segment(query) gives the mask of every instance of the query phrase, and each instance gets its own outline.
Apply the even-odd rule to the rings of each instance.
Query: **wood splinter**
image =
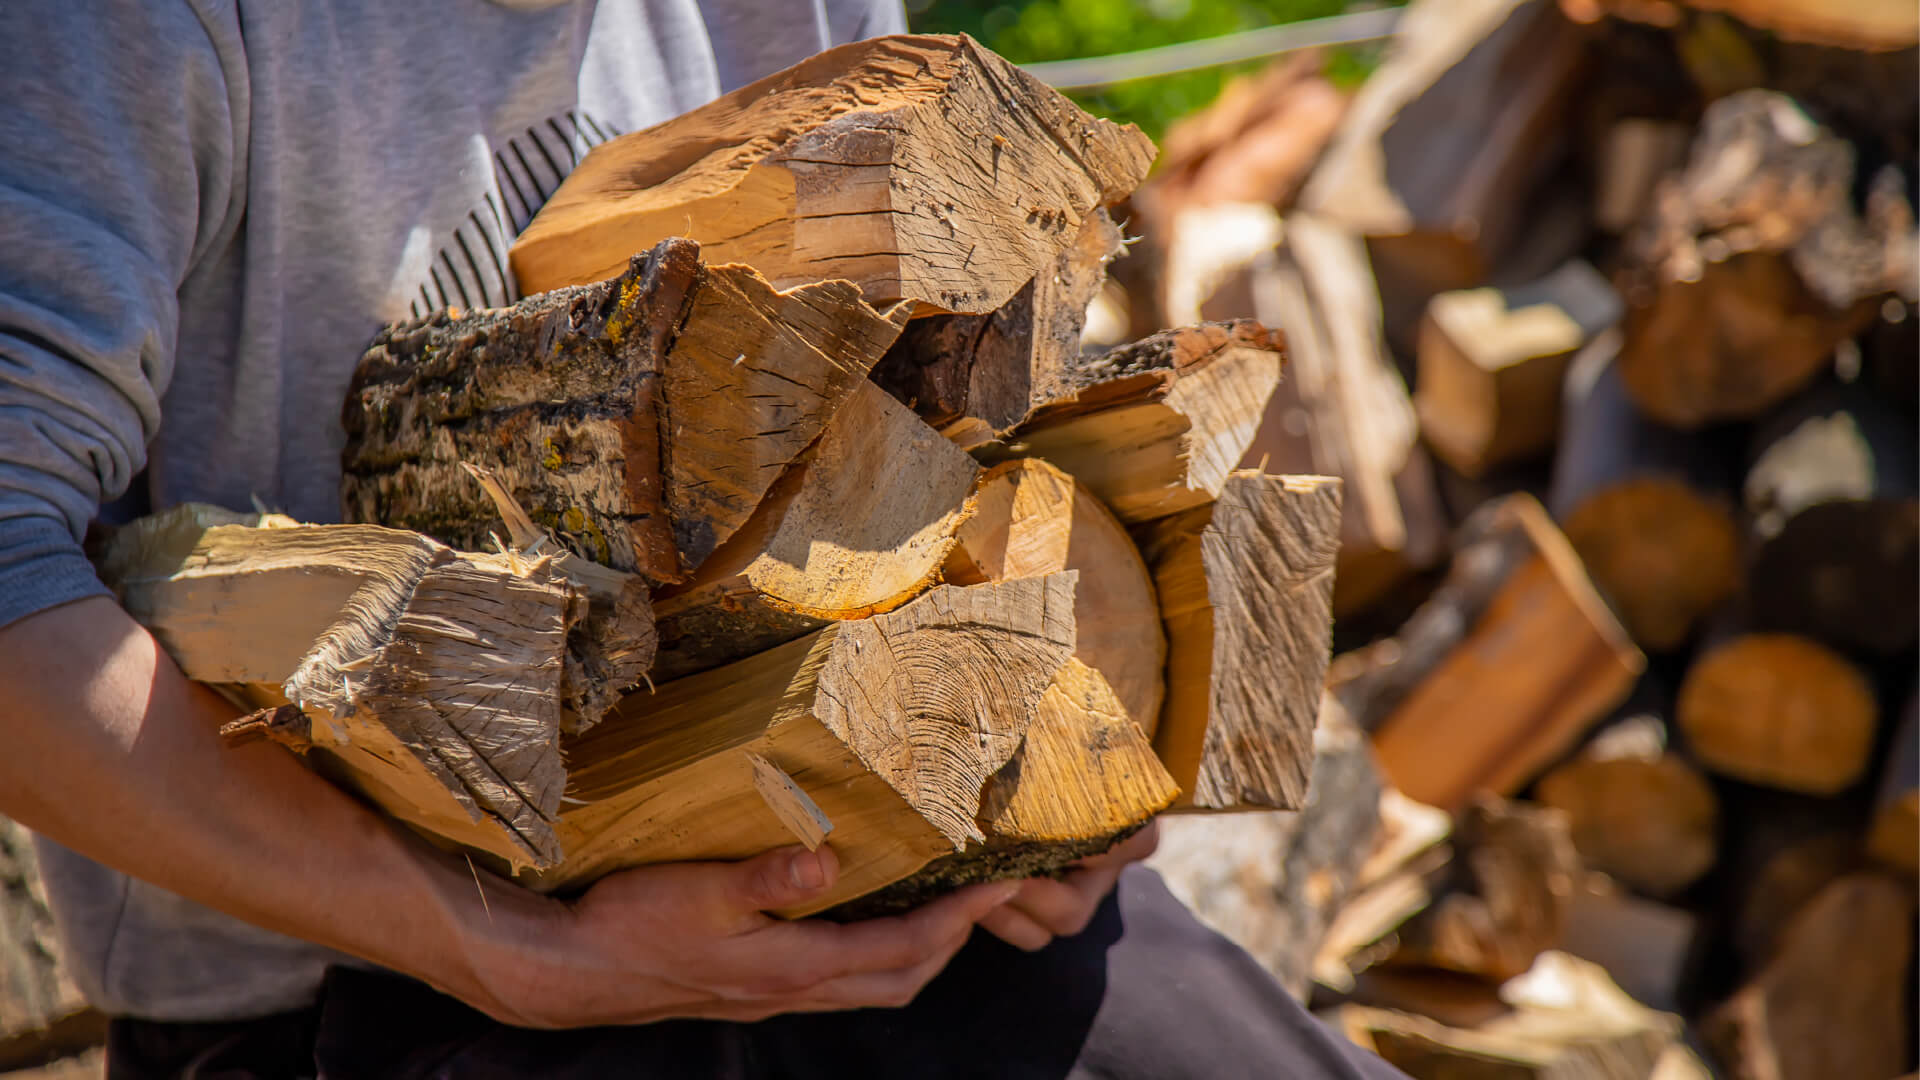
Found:
[[[295,704],[282,704],[254,711],[224,724],[218,732],[226,747],[237,747],[265,741],[278,743],[298,753],[306,753],[312,746],[310,718]]]
[[[817,850],[834,827],[832,820],[791,777],[763,756],[751,751],[744,751],[743,755],[751,765],[753,785],[768,807],[809,851]]]

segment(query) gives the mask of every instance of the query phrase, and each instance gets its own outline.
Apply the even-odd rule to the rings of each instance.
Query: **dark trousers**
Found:
[[[1133,867],[1086,932],[1031,955],[980,932],[908,1008],[778,1017],[751,1025],[698,1020],[544,1033],[504,1026],[413,980],[382,973],[335,968],[314,1009],[241,1024],[195,1025],[116,1021],[109,1043],[109,1078],[194,1077],[210,1080],[315,1075],[335,1080],[366,1078],[829,1078],[892,1077],[935,1078],[1265,1078],[1367,1080],[1401,1075],[1323,1028],[1244,952],[1197,922],[1151,871]]]

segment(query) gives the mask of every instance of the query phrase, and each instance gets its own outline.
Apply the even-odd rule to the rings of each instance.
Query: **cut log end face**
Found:
[[[1680,480],[1647,474],[1602,489],[1572,508],[1563,521],[1564,532],[1600,591],[1610,601],[1633,639],[1651,650],[1671,650],[1683,645],[1701,620],[1733,595],[1740,583],[1740,539],[1730,506],[1702,495]]]
[[[1706,653],[1687,674],[1677,704],[1677,719],[1698,759],[1712,769],[1749,782],[1818,794],[1835,794],[1858,778],[1867,764],[1876,728],[1877,704],[1868,680],[1857,667],[1822,645],[1790,634],[1751,634],[1735,638]]]
[[[1072,608],[1075,573],[965,588],[942,586],[898,611],[839,625],[821,677],[814,715],[951,842],[956,850],[985,838],[975,822],[982,786],[1017,750],[1042,694],[1074,646]]]

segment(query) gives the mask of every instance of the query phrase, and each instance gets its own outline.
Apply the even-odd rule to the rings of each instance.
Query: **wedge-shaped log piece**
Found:
[[[1097,208],[1123,199],[1143,179],[1154,150],[1140,130],[1093,118],[1051,89],[965,37],[897,36],[844,45],[754,83],[678,118],[598,146],[572,172],[511,249],[511,266],[528,293],[617,275],[629,256],[673,235],[700,241],[712,262],[746,262],[781,286],[827,279],[850,279],[876,304],[905,298],[947,312],[985,313],[1003,305],[1074,240],[1082,222]]]
[[[1463,526],[1450,576],[1393,637],[1334,659],[1328,680],[1361,726],[1373,733],[1382,768],[1396,787],[1419,801],[1457,811],[1479,790],[1510,795],[1576,745],[1583,734],[1627,696],[1646,663],[1595,591],[1568,544],[1533,498],[1521,493],[1484,505]]]
[[[1031,412],[1004,443],[980,447],[975,454],[990,461],[1017,456],[1043,457],[1087,485],[1123,522],[1139,523],[1210,503],[1247,451],[1280,381],[1286,348],[1280,336],[1247,319],[1165,331],[1083,363],[1075,372],[1071,394]]]
[[[1214,503],[1156,524],[1142,542],[1153,568],[1168,644],[1167,690],[1154,746],[1185,793],[1181,806],[1214,810],[1254,807],[1300,809],[1313,759],[1312,743],[1330,647],[1333,563],[1340,537],[1341,481],[1325,477],[1278,477],[1243,469],[1228,475]]]
[[[819,439],[773,487],[762,506],[686,585],[660,595],[656,607],[662,643],[651,678],[657,683],[702,671],[796,638],[830,620],[860,618],[899,607],[937,582],[979,470],[974,461],[878,388],[864,382],[851,391],[847,401]]]
[[[569,807],[557,827],[567,860],[557,869],[527,876],[529,883],[548,889],[580,886],[621,867],[690,859],[739,859],[791,842],[792,832],[754,790],[750,750],[800,785],[834,827],[829,840],[842,862],[839,883],[831,893],[786,914],[803,916],[907,877],[933,858],[984,839],[975,819],[985,781],[1014,755],[1043,694],[1073,650],[1073,573],[965,588],[941,587],[897,611],[832,626],[749,659],[662,686],[656,694],[631,696],[610,721],[567,744]]]
[[[936,316],[913,321],[873,372],[873,379],[958,443],[969,446],[992,437],[1017,423],[1030,409],[1067,394],[1079,356],[1087,309],[1106,280],[1106,264],[1123,250],[1122,231],[1103,208],[1086,217],[1076,241],[1003,306],[988,314]]]
[[[558,747],[561,728],[593,721],[615,693],[640,680],[652,655],[653,631],[644,583],[571,556],[484,555],[455,552],[419,534],[371,526],[301,526],[279,518],[255,528],[257,519],[192,505],[131,524],[113,537],[99,557],[100,571],[131,615],[148,627],[186,674],[257,708],[293,701],[305,710],[321,769],[350,784],[392,814],[430,834],[521,864],[548,865],[560,856],[553,831],[565,776]]]
[[[1129,715],[1150,738],[1158,724],[1164,688],[1165,641],[1151,575],[1128,533],[1085,487],[1055,467],[1037,459],[1018,459],[993,467],[981,476],[970,515],[959,527],[943,573],[948,583],[965,584],[1038,576],[1071,568],[1080,574],[1075,596],[1076,656],[1102,676]]]
[[[661,582],[681,580],[744,523],[788,464],[809,445],[896,337],[907,311],[881,315],[846,282],[818,282],[779,292],[745,266],[701,266],[697,244],[671,239],[638,258],[614,281],[530,297],[512,308],[462,314],[440,313],[384,330],[359,364],[347,399],[344,497],[349,518],[417,529],[462,549],[482,549],[498,520],[493,505],[461,471],[462,462],[488,468],[530,515],[584,557]]]
[[[1099,673],[1076,659],[1068,659],[1042,697],[1020,749],[986,784],[976,820],[984,839],[934,861],[912,876],[836,910],[836,917],[863,918],[905,910],[966,884],[1050,874],[1083,857],[1099,854],[1138,830],[1171,804],[1179,791],[1153,752],[1150,743]]]

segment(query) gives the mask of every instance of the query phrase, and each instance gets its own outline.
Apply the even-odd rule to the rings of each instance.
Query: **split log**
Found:
[[[1393,785],[1419,801],[1450,809],[1460,808],[1478,790],[1510,795],[1573,747],[1590,726],[1626,698],[1645,661],[1598,597],[1569,546],[1531,496],[1515,495],[1481,507],[1461,529],[1458,552],[1448,578],[1396,636],[1335,659],[1328,682],[1363,728],[1371,731],[1383,770]]]
[[[463,475],[462,462],[488,468],[529,515],[583,557],[660,582],[681,580],[744,523],[784,468],[808,446],[894,340],[907,312],[880,314],[843,281],[805,284],[780,293],[744,266],[701,266],[697,244],[671,239],[640,257],[615,281],[531,297],[514,307],[455,316],[445,311],[383,330],[356,369],[345,409],[344,502],[349,519],[415,529],[460,549],[481,550],[498,519],[492,503]]]
[[[1812,806],[1813,797],[1767,797],[1778,794],[1754,789],[1732,797],[1729,804],[1750,816],[1730,827],[1723,859],[1727,868],[1716,876],[1732,918],[1725,938],[1740,972],[1756,972],[1778,953],[1794,920],[1819,893],[1846,875],[1868,868],[1863,861],[1860,839],[1847,815],[1832,813],[1830,799],[1817,800],[1828,805]]]
[[[829,836],[842,868],[832,892],[781,914],[795,916],[817,912],[907,877],[935,858],[985,839],[976,820],[984,785],[1018,750],[1044,694],[1073,650],[1073,573],[963,588],[942,586],[894,612],[837,624],[764,653],[627,698],[608,722],[566,743],[568,808],[555,826],[566,861],[551,869],[520,875],[523,882],[545,890],[577,888],[617,869],[660,862],[746,858],[793,841],[791,831],[753,791],[751,753],[774,765],[804,791],[833,826]]]
[[[1585,261],[1575,260],[1528,286],[1505,290],[1486,288],[1440,293],[1429,302],[1420,328],[1418,352],[1419,372],[1414,400],[1424,438],[1442,460],[1467,477],[1479,476],[1489,466],[1537,455],[1553,447],[1560,427],[1560,396],[1565,374],[1575,352],[1618,321],[1621,303],[1609,284]]]
[[[1461,815],[1455,835],[1455,855],[1438,899],[1398,929],[1398,948],[1389,961],[1395,966],[1429,967],[1504,980],[1525,972],[1542,952],[1559,946],[1582,870],[1563,815],[1552,809],[1482,796]]]
[[[1467,1030],[1416,1017],[1377,1009],[1358,1010],[1348,1021],[1386,1061],[1416,1077],[1445,1077],[1451,1080],[1646,1080],[1680,1033],[1680,1018],[1646,1008],[1628,996],[1595,966],[1562,953],[1551,953],[1528,974],[1501,987],[1500,997],[1511,1003],[1511,1011]]]
[[[1687,910],[1628,894],[1605,877],[1591,874],[1574,890],[1560,947],[1566,952],[1601,966],[1634,999],[1653,1008],[1667,1011],[1678,1010],[1698,938],[1699,920]]]
[[[1642,713],[1620,720],[1596,736],[1575,758],[1545,774],[1536,785],[1536,798],[1568,815],[1574,843],[1586,865],[1654,897],[1671,896],[1698,880],[1714,862],[1718,833],[1718,801],[1711,786],[1695,767],[1669,746],[1665,720],[1661,715]]]
[[[1148,521],[1207,504],[1218,495],[1232,470],[1240,464],[1280,380],[1287,353],[1281,336],[1249,320],[1169,330],[1082,362],[1075,371],[1070,395],[1036,409],[1000,444],[981,446],[975,454],[990,463],[1012,457],[1041,457],[1073,475],[1126,523]]]
[[[1811,640],[1794,634],[1738,634],[1706,650],[1686,673],[1677,704],[1677,720],[1694,755],[1710,769],[1752,783],[1817,794],[1833,794],[1852,784],[1865,770],[1874,741],[1879,708],[1865,674],[1840,655]]]
[[[1307,801],[1301,811],[1173,816],[1162,822],[1160,848],[1147,862],[1166,880],[1169,889],[1205,923],[1248,951],[1297,998],[1305,999],[1313,977],[1316,954],[1371,850],[1380,824],[1381,782],[1363,734],[1327,696],[1314,732],[1315,761]]]
[[[1875,858],[1912,876],[1920,872],[1920,789],[1920,736],[1920,694],[1910,694],[1896,735],[1887,754],[1873,822],[1867,840],[1867,848]]]
[[[654,603],[661,643],[650,677],[657,683],[678,679],[790,641],[832,620],[858,618],[899,607],[937,582],[979,470],[972,460],[877,387],[859,382],[820,436],[770,488],[759,509],[714,553],[686,584],[661,591]]]
[[[1744,492],[1757,552],[1750,571],[1751,619],[1755,629],[1801,632],[1838,648],[1893,655],[1913,647],[1920,609],[1920,500],[1916,500],[1916,448],[1913,426],[1862,386],[1828,381],[1797,398],[1757,427]]]
[[[1523,233],[1528,192],[1558,163],[1566,148],[1563,113],[1587,66],[1583,36],[1549,0],[1476,0],[1414,5],[1397,28],[1394,50],[1356,95],[1347,117],[1301,195],[1300,208],[1327,217],[1363,235],[1381,282],[1388,340],[1405,341],[1429,298],[1440,292],[1486,284],[1509,245]]]
[[[1752,981],[1706,1018],[1702,1033],[1732,1080],[1809,1080],[1832,1077],[1892,1076],[1906,1068],[1911,1020],[1909,967],[1914,941],[1914,904],[1910,887],[1874,874],[1849,875],[1826,888],[1797,916],[1772,961]]]
[[[0,819],[0,1073],[32,1067],[77,1053],[105,1041],[107,1018],[87,1004],[72,980],[62,957],[32,841],[26,830],[6,819]]]
[[[1661,183],[1653,216],[1630,240],[1622,290],[1628,306],[1620,370],[1627,389],[1642,410],[1659,422],[1685,428],[1757,415],[1804,386],[1827,364],[1837,344],[1865,328],[1882,293],[1912,290],[1911,210],[1898,190],[1884,191],[1864,223],[1851,203],[1853,149],[1782,94],[1756,90],[1730,95],[1708,107],[1685,170]]]
[[[1555,461],[1549,505],[1575,551],[1636,642],[1653,651],[1671,651],[1684,645],[1705,618],[1740,589],[1741,539],[1730,494],[1735,484],[1729,457],[1708,434],[1682,432],[1645,419],[1632,404],[1613,358],[1596,352],[1584,357],[1569,373],[1565,389],[1566,429]]]
[[[1213,301],[1287,330],[1290,368],[1240,464],[1280,473],[1317,473],[1339,477],[1345,482],[1345,502],[1334,611],[1343,617],[1367,608],[1409,576],[1435,562],[1444,549],[1446,525],[1430,461],[1418,440],[1416,417],[1406,389],[1382,339],[1380,301],[1364,247],[1354,233],[1312,215],[1297,213],[1286,219],[1286,244],[1244,275],[1245,298],[1229,301],[1222,290]]]
[[[1054,874],[1078,859],[1102,853],[1140,829],[1172,803],[1179,790],[1154,754],[1150,742],[1097,671],[1075,659],[1068,659],[1042,697],[1019,750],[986,782],[976,820],[984,839],[935,860],[910,877],[833,910],[833,917],[852,919],[899,913],[966,884]]]
[[[1101,675],[1128,714],[1150,740],[1158,726],[1165,685],[1166,642],[1151,574],[1127,532],[1085,487],[1054,467],[1039,459],[1017,459],[994,467],[982,475],[972,499],[972,514],[959,526],[943,572],[947,583],[963,585],[1037,576],[1064,570],[1080,572],[1075,594],[1076,657]]]
[[[870,374],[873,380],[961,445],[974,445],[1005,432],[1035,407],[1067,395],[1081,350],[1081,334],[1088,307],[1106,279],[1106,264],[1123,251],[1122,231],[1103,208],[1087,216],[1075,241],[1002,307],[988,314],[935,316],[912,321]]]
[[[1221,810],[1248,807],[1295,809],[1303,806],[1330,642],[1334,555],[1338,544],[1341,483],[1328,477],[1280,477],[1242,469],[1227,475],[1215,503],[1157,523],[1144,534],[1142,546],[1152,567],[1168,644],[1166,695],[1154,741],[1156,750],[1183,791],[1182,808]]]
[[[649,606],[641,580],[567,555],[476,554],[453,551],[419,534],[365,525],[301,526],[283,518],[261,519],[190,504],[118,530],[95,561],[125,609],[153,633],[188,678],[212,685],[249,708],[299,704],[309,721],[316,764],[396,817],[430,834],[519,864],[549,865],[560,857],[552,823],[559,815],[563,777],[560,731],[585,727],[645,671],[655,644]]]
[[[1001,307],[1069,245],[1093,210],[1126,197],[1143,178],[1155,151],[1139,129],[1093,118],[1056,92],[966,37],[896,36],[853,43],[829,50],[665,123],[605,142],[578,164],[511,249],[512,268],[527,293],[614,277],[632,254],[679,235],[702,243],[711,262],[745,262],[781,287],[832,279],[848,279],[875,305],[905,299],[938,311],[981,314]]]

